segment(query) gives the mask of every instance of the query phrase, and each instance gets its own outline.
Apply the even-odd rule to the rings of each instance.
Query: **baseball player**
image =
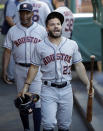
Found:
[[[23,3],[20,4],[19,9],[20,19],[20,23],[16,24],[15,26],[11,27],[7,35],[4,45],[5,49],[4,58],[3,75],[4,81],[6,81],[7,67],[8,65],[11,52],[12,50],[13,54],[14,60],[16,64],[15,69],[15,77],[18,94],[19,97],[20,95],[22,90],[26,79],[29,66],[30,66],[31,56],[34,49],[35,45],[43,39],[44,39],[47,34],[45,28],[35,22],[33,24],[32,20],[33,12],[33,8],[31,4],[27,2]],[[35,110],[33,110],[33,114],[34,126],[35,131],[40,131],[41,109],[40,110],[41,105],[39,100],[35,105]],[[39,71],[38,73],[35,80],[32,83],[29,90],[30,93],[35,93],[40,95],[41,87],[41,74]],[[26,115],[24,116],[20,111],[20,115],[23,125],[25,131],[29,131],[29,126],[28,115]]]
[[[55,8],[56,8],[55,11],[61,13],[64,17],[64,22],[62,26],[62,35],[66,37],[71,39],[72,35],[73,26],[74,20],[74,19],[73,15],[71,11],[68,7],[65,6],[65,0],[52,0],[52,2]]]
[[[33,21],[36,22],[37,22],[42,25],[45,26],[45,20],[47,16],[50,12],[50,10],[47,4],[46,3],[35,0],[27,0],[29,2],[33,5],[33,10],[34,14],[32,18]],[[19,15],[18,10],[20,2],[25,2],[26,0],[11,0],[8,2],[6,14],[6,19],[10,26],[13,26],[20,21],[19,19]],[[12,54],[11,56],[8,68],[8,76],[7,80],[8,78],[7,84],[12,84],[14,81],[14,71],[15,65],[14,60]]]
[[[33,21],[38,23],[45,27],[45,20],[48,14],[51,12],[47,4],[44,2],[36,0],[29,0],[33,7],[33,9],[34,15],[32,19]]]
[[[36,45],[31,59],[31,64],[24,87],[22,91],[22,97],[27,92],[32,81],[35,77],[38,70],[39,66],[41,66],[41,72],[43,73],[42,78],[41,99],[41,111],[42,115],[43,131],[53,131],[57,123],[58,127],[58,131],[69,131],[72,119],[73,98],[71,84],[70,82],[72,78],[71,77],[71,67],[73,63],[75,67],[78,74],[80,78],[88,88],[89,82],[88,77],[87,77],[85,69],[82,63],[82,58],[80,53],[78,50],[78,46],[76,42],[65,37],[61,36],[62,28],[62,26],[64,19],[63,15],[58,12],[52,12],[47,16],[46,23],[46,28],[48,33],[48,37],[47,37],[41,42]]]

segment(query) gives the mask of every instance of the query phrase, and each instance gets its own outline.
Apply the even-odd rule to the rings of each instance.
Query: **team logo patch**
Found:
[[[26,8],[27,6],[27,4],[24,4],[23,7]]]

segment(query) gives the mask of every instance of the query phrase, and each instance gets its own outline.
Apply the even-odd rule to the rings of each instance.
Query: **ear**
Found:
[[[32,18],[34,16],[34,12],[32,10]]]
[[[52,0],[52,4],[55,4],[55,0]]]
[[[48,34],[48,27],[46,25],[46,30]]]

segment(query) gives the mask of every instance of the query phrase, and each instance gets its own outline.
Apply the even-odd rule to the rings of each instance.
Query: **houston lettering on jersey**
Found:
[[[69,63],[70,63],[71,58],[72,57],[63,53],[57,53],[56,56],[56,60],[63,60]],[[43,59],[44,64],[47,65],[49,63],[53,61],[55,61],[55,55],[53,54],[48,56],[47,56],[44,58]]]
[[[69,16],[73,17],[73,15],[71,11],[65,11],[63,12],[64,16],[68,16],[71,17]]]
[[[21,44],[28,42],[36,44],[37,43],[41,41],[40,39],[29,36],[27,37],[23,37],[15,41],[14,42],[15,45],[18,46]]]

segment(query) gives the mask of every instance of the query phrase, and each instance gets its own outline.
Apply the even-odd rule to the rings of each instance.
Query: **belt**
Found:
[[[16,61],[16,64],[24,67],[30,67],[31,64],[29,63],[17,63]]]
[[[62,88],[66,86],[67,86],[67,82],[63,82],[55,83],[49,83],[48,81],[44,81],[44,85],[46,85],[58,88]]]

